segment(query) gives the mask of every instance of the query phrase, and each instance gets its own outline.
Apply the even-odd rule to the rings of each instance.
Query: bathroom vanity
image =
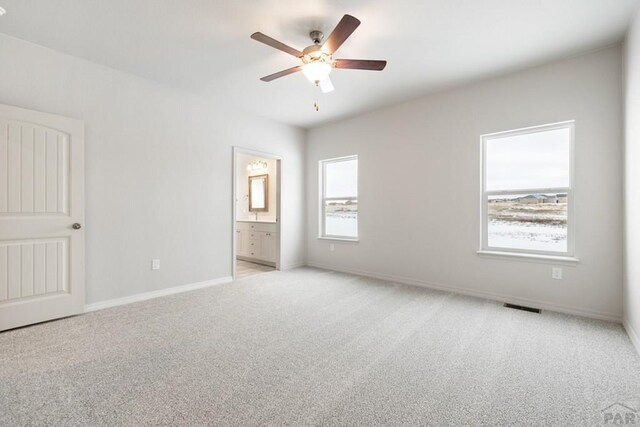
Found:
[[[247,221],[238,220],[236,223],[236,255],[238,259],[259,263],[272,266],[276,266],[277,244],[277,230],[275,222],[259,221],[245,220]]]

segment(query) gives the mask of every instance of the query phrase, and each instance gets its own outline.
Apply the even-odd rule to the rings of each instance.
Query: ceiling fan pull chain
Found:
[[[315,111],[319,111],[319,105],[317,101],[318,100],[316,100],[313,105],[313,107]]]

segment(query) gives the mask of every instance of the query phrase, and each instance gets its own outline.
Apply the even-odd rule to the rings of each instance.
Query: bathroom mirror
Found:
[[[268,212],[268,173],[263,175],[251,176],[249,178],[249,212]]]

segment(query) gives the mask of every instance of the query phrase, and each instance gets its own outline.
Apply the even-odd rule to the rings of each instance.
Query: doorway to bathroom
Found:
[[[238,279],[280,269],[280,249],[281,245],[280,220],[280,192],[281,182],[280,177],[281,157],[276,155],[242,148],[234,146],[233,155],[233,229],[232,271],[234,278]]]

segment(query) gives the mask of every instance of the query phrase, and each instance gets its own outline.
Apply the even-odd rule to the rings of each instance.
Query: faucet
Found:
[[[255,221],[258,221],[258,213],[256,210],[255,215]]]

